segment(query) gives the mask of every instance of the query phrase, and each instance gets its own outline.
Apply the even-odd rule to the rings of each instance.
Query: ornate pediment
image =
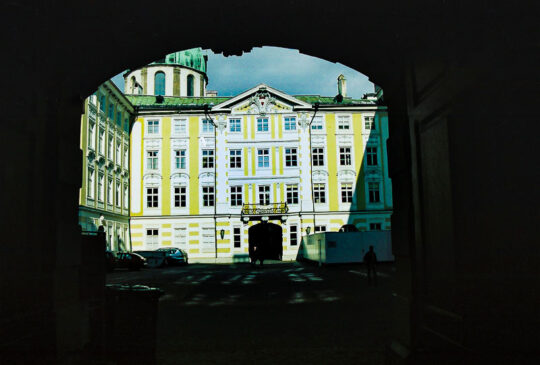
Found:
[[[313,181],[316,182],[325,182],[328,178],[329,175],[327,171],[325,170],[316,170],[314,171],[313,172]]]
[[[188,144],[188,138],[186,137],[184,138],[177,138],[171,139],[171,147],[172,149],[176,149],[187,148]]]
[[[187,183],[189,180],[189,174],[182,172],[178,172],[180,173],[175,173],[170,176],[170,179],[173,184],[183,183]]]
[[[264,116],[272,111],[271,105],[276,105],[276,99],[268,92],[266,88],[261,87],[254,95],[249,98],[250,111],[251,111],[262,116]]]
[[[146,149],[159,149],[160,147],[160,141],[161,140],[152,138],[153,139],[145,139],[144,144]]]
[[[353,170],[341,170],[337,172],[337,174],[338,180],[343,181],[351,181],[355,179],[356,177],[356,172]]]
[[[148,173],[143,176],[144,186],[153,187],[160,186],[161,184],[162,177],[160,174],[154,173]]]

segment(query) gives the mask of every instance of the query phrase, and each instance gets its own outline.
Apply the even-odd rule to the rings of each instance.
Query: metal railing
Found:
[[[241,214],[244,215],[256,215],[279,214],[286,214],[288,211],[288,207],[286,202],[281,202],[279,203],[272,203],[268,205],[254,204],[243,204]]]

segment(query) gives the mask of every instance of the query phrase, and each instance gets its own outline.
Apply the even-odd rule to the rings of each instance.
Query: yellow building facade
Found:
[[[106,234],[107,248],[113,250],[130,250],[129,223],[129,139],[131,121],[133,117],[134,109],[132,105],[126,97],[111,81],[107,81],[99,87],[97,91],[86,99],[84,103],[84,112],[81,117],[81,132],[80,147],[82,151],[82,182],[79,197],[79,221],[82,231],[97,231],[101,225]]]
[[[360,230],[389,230],[392,207],[392,190],[387,167],[386,142],[388,135],[388,119],[386,107],[378,103],[376,98],[342,99],[305,95],[290,96],[267,85],[261,84],[235,97],[200,97],[141,95],[126,95],[137,111],[130,136],[131,232],[133,250],[148,250],[169,246],[185,249],[189,254],[191,262],[226,262],[247,260],[249,228],[261,221],[268,221],[282,226],[283,260],[296,260],[302,237],[306,232],[336,231],[346,224],[353,224]]]

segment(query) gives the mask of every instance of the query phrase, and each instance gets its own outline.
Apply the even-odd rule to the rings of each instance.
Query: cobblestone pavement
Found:
[[[138,272],[118,271],[108,274],[107,283],[142,284],[161,288],[165,293],[159,300],[157,351],[158,364],[373,364],[382,363],[391,325],[391,281],[395,271],[392,265],[380,265],[377,286],[368,286],[364,266],[352,265],[321,267],[295,263],[272,263],[254,267],[248,264],[191,264],[187,266],[142,270]]]

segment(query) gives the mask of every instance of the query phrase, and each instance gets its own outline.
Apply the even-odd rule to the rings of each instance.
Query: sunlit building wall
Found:
[[[138,111],[131,134],[131,224],[133,249],[154,249],[167,246],[179,247],[188,250],[191,260],[208,260],[227,261],[244,258],[248,252],[248,229],[255,221],[243,222],[241,213],[243,204],[267,205],[287,203],[288,211],[282,219],[270,221],[283,227],[283,260],[294,260],[302,238],[308,228],[312,231],[337,231],[343,224],[353,224],[360,230],[389,230],[392,207],[391,181],[388,176],[386,142],[388,135],[387,109],[372,94],[357,100],[345,97],[342,101],[335,98],[305,95],[291,96],[265,85],[259,85],[235,97],[163,97],[136,95],[127,96]]]
[[[81,117],[81,132],[80,147],[82,151],[82,182],[79,197],[79,223],[83,231],[96,231],[102,225],[106,235],[108,249],[117,250],[130,250],[129,227],[129,134],[130,122],[134,112],[134,108],[126,97],[111,81],[107,81],[99,87],[97,91],[86,99],[84,103],[84,113]]]

